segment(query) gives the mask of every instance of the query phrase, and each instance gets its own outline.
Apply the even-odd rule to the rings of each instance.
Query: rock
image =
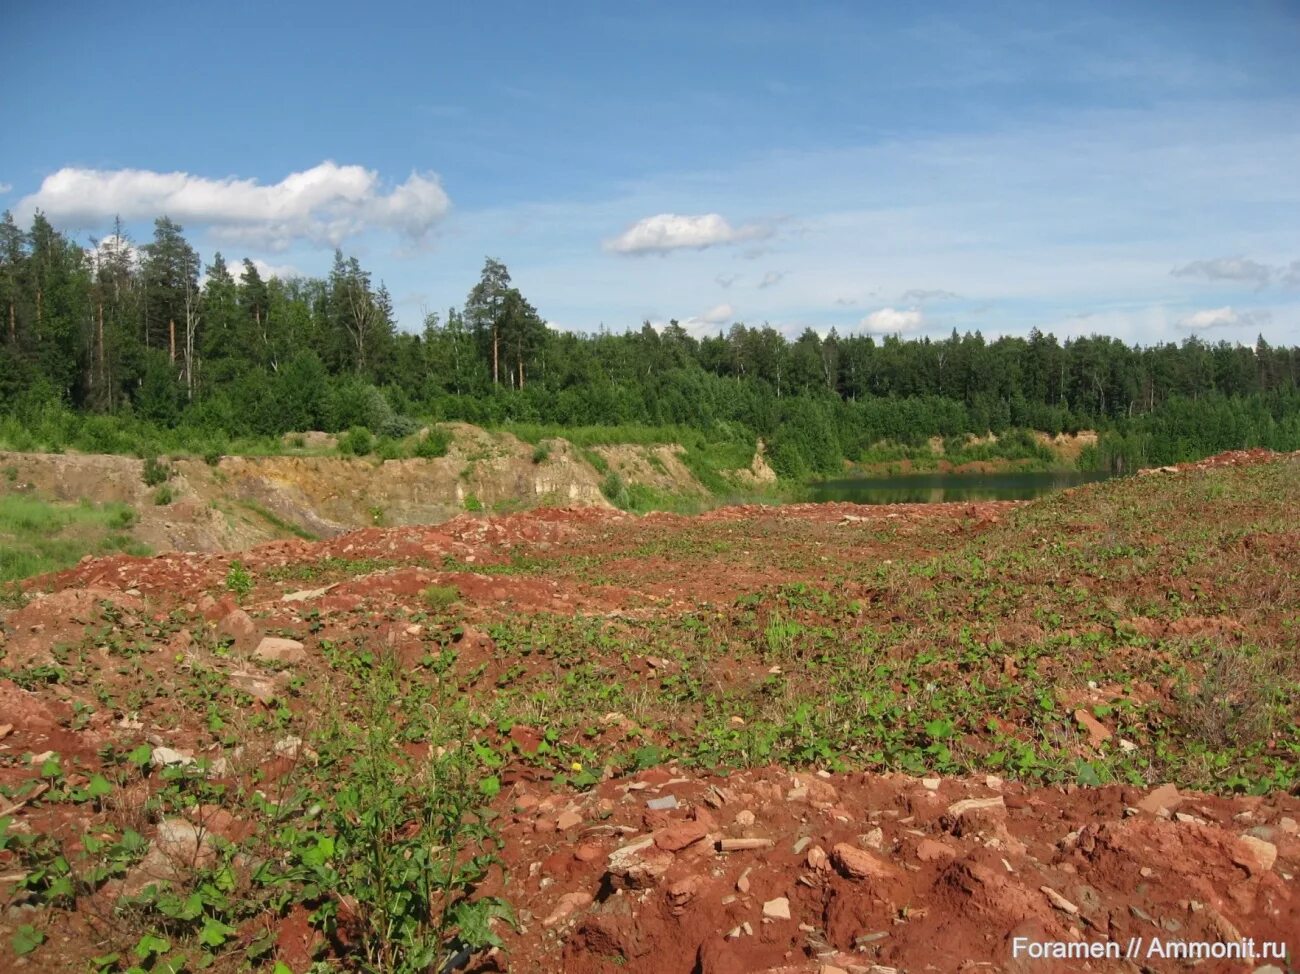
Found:
[[[1074,916],[1079,914],[1079,908],[1059,893],[1050,887],[1041,885],[1040,890],[1047,898],[1053,907],[1069,915]]]
[[[880,880],[891,878],[894,874],[894,869],[870,853],[846,843],[839,843],[831,850],[831,860],[839,871],[850,878],[857,880],[875,879]]]
[[[195,759],[189,754],[167,747],[155,747],[152,751],[150,762],[153,767],[158,768],[173,766],[186,766],[195,764]]]
[[[704,883],[704,879],[698,875],[692,875],[674,881],[667,886],[665,893],[671,913],[679,917]]]
[[[1282,832],[1288,835],[1296,835],[1300,832],[1300,828],[1295,819],[1288,817],[1282,817],[1279,821],[1278,826]]]
[[[969,814],[986,814],[995,818],[1006,818],[1007,810],[1004,798],[1000,795],[986,798],[973,798],[961,800],[949,806],[946,813],[956,822]]]
[[[1113,735],[1111,731],[1102,724],[1088,711],[1084,709],[1077,709],[1074,713],[1075,720],[1087,734],[1091,745],[1097,747],[1111,739]]]
[[[1129,740],[1120,738],[1119,745],[1121,750],[1126,753],[1134,753],[1139,749],[1137,744]]]
[[[658,831],[654,835],[654,842],[657,847],[669,852],[677,852],[696,842],[705,838],[709,831],[703,822],[682,822]]]
[[[1247,848],[1252,858],[1257,865],[1259,872],[1266,872],[1272,869],[1278,857],[1277,847],[1272,843],[1248,834],[1243,836],[1239,839]]]
[[[558,925],[578,911],[588,907],[593,901],[593,896],[585,892],[579,891],[565,894],[559,899],[554,910],[543,921],[543,926],[548,928]]]
[[[241,609],[234,609],[221,618],[217,626],[217,631],[220,636],[232,640],[236,647],[243,649],[254,644],[258,634],[257,626],[249,614]]]
[[[9,723],[0,724],[0,740],[6,738],[13,730],[13,724]]]
[[[316,754],[309,748],[305,748],[302,738],[291,735],[273,742],[273,750],[276,756],[295,760],[301,753],[313,758]]]
[[[922,786],[927,790],[933,792],[937,792],[941,785],[943,779],[937,778],[925,778],[921,780]]]
[[[916,853],[918,860],[924,863],[936,862],[954,858],[956,854],[955,850],[944,843],[926,838],[918,843]]]
[[[578,846],[573,853],[575,860],[586,863],[594,861],[600,857],[603,851],[600,845],[593,842],[589,842]]]
[[[646,805],[649,810],[673,810],[680,806],[675,795],[668,795],[661,797],[647,800]]]
[[[319,588],[299,591],[286,594],[281,597],[281,602],[305,602],[312,599],[318,598],[326,594],[339,583],[336,583]]]
[[[673,854],[656,848],[653,836],[646,836],[611,852],[608,861],[608,870],[612,877],[616,877],[632,888],[645,888],[651,885],[670,868],[673,862]]]
[[[277,637],[264,637],[258,644],[252,655],[255,659],[271,662],[285,663],[291,665],[305,662],[308,656],[303,643],[294,640]]]
[[[822,872],[829,871],[830,865],[830,861],[826,852],[819,846],[813,846],[808,850],[805,861],[809,868]]]
[[[248,694],[260,702],[268,705],[274,702],[280,695],[280,681],[266,676],[240,671],[230,673],[228,679],[232,686]]]
[[[747,828],[753,826],[755,822],[755,814],[750,809],[744,809],[736,814],[734,821],[735,825],[742,828]]]
[[[957,836],[988,831],[1005,841],[1011,842],[1011,837],[1006,829],[1007,809],[1003,797],[999,795],[988,798],[974,798],[958,801],[949,806],[945,816],[945,826]]]
[[[196,869],[207,868],[216,862],[216,852],[210,842],[209,833],[183,818],[172,818],[160,822],[156,833],[143,860],[129,871],[122,881],[121,892],[128,896],[136,895],[150,885],[179,881]]]
[[[576,827],[582,823],[583,819],[581,814],[575,811],[569,810],[564,812],[559,815],[556,821],[557,829],[561,831],[566,831]]]
[[[768,901],[763,904],[762,910],[764,917],[772,919],[787,920],[791,919],[790,905],[787,897],[780,897]]]
[[[1155,815],[1163,814],[1167,816],[1180,806],[1184,799],[1174,784],[1165,784],[1155,789],[1137,803],[1137,807],[1140,811]]]
[[[884,835],[883,831],[880,827],[876,827],[860,837],[861,842],[868,848],[878,851],[882,851],[884,846]]]
[[[774,844],[773,840],[765,838],[724,838],[718,842],[718,849],[723,852],[729,852],[767,849],[772,848]]]

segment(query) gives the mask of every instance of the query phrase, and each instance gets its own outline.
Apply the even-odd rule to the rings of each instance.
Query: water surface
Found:
[[[1102,472],[1059,471],[1061,472],[951,473],[912,474],[889,477],[854,477],[816,482],[810,486],[812,501],[843,501],[872,504],[1002,500],[1029,500],[1065,488],[1106,479],[1112,475]]]

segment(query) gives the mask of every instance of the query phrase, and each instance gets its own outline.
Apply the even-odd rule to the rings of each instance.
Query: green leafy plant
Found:
[[[251,594],[254,584],[253,577],[240,560],[233,560],[229,566],[225,581],[226,589],[233,594],[242,602]]]

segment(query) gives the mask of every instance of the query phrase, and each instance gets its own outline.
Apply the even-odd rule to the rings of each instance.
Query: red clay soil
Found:
[[[721,777],[699,776],[668,766],[602,782],[587,793],[557,793],[528,765],[503,770],[503,789],[494,802],[503,835],[502,866],[480,892],[508,897],[520,919],[518,930],[497,926],[506,948],[472,959],[477,971],[676,974],[948,972],[1183,971],[1189,964],[1159,954],[1187,945],[1252,943],[1257,959],[1208,959],[1195,966],[1201,972],[1288,971],[1287,961],[1262,958],[1266,945],[1284,944],[1293,965],[1300,950],[1300,799],[1287,795],[1225,798],[1161,788],[1033,788],[991,777],[960,779],[756,769]],[[27,583],[32,602],[4,617],[6,666],[43,662],[56,642],[77,640],[106,601],[131,622],[162,620],[176,608],[227,625],[236,606],[224,583],[234,560],[258,579],[247,604],[263,631],[300,631],[307,608],[346,627],[364,610],[412,604],[429,585],[455,585],[467,616],[462,648],[491,654],[491,643],[473,627],[501,605],[518,612],[663,612],[731,598],[765,583],[797,580],[803,557],[808,578],[825,576],[830,541],[837,559],[872,564],[925,524],[924,538],[964,538],[996,524],[1014,503],[872,506],[845,504],[728,507],[692,518],[665,514],[638,517],[599,509],[543,510],[490,519],[465,516],[435,527],[370,528],[318,543],[279,541],[239,553],[90,559],[68,571]],[[0,757],[55,751],[87,773],[97,767],[99,747],[134,728],[101,712],[75,732],[70,708],[48,693],[0,680]],[[319,942],[300,907],[276,920],[278,958],[296,973],[306,971]],[[673,553],[680,538],[699,536],[728,547],[728,571],[691,573]],[[76,808],[35,804],[11,810],[25,828],[77,833]],[[1027,951],[1049,944],[1077,953],[1088,942],[1122,954],[1089,960],[1032,958]],[[276,576],[275,570],[314,564],[327,572],[334,559],[338,580]],[[1182,468],[1253,463],[1270,456],[1246,450]],[[556,563],[545,577],[505,572],[520,559]],[[14,785],[32,774],[15,760],[0,761],[0,784]],[[143,657],[144,665],[167,665],[189,636],[183,630],[166,652]],[[197,727],[169,729],[167,745],[181,748]],[[400,646],[409,631],[391,625],[375,635]],[[22,965],[0,943],[0,970]],[[6,937],[24,914],[0,916]],[[786,555],[779,573],[769,553],[779,547]],[[0,905],[12,891],[0,875]],[[597,576],[582,560],[601,557]],[[1232,621],[1204,620],[1216,632]],[[45,950],[41,964],[60,963]]]

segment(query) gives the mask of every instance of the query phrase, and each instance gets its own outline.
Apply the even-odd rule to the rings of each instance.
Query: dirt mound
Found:
[[[1200,460],[1152,468],[1144,468],[1138,471],[1141,475],[1182,472],[1192,470],[1204,470],[1225,467],[1251,466],[1290,456],[1300,456],[1300,452],[1289,454],[1280,454],[1262,448],[1228,451]]]

